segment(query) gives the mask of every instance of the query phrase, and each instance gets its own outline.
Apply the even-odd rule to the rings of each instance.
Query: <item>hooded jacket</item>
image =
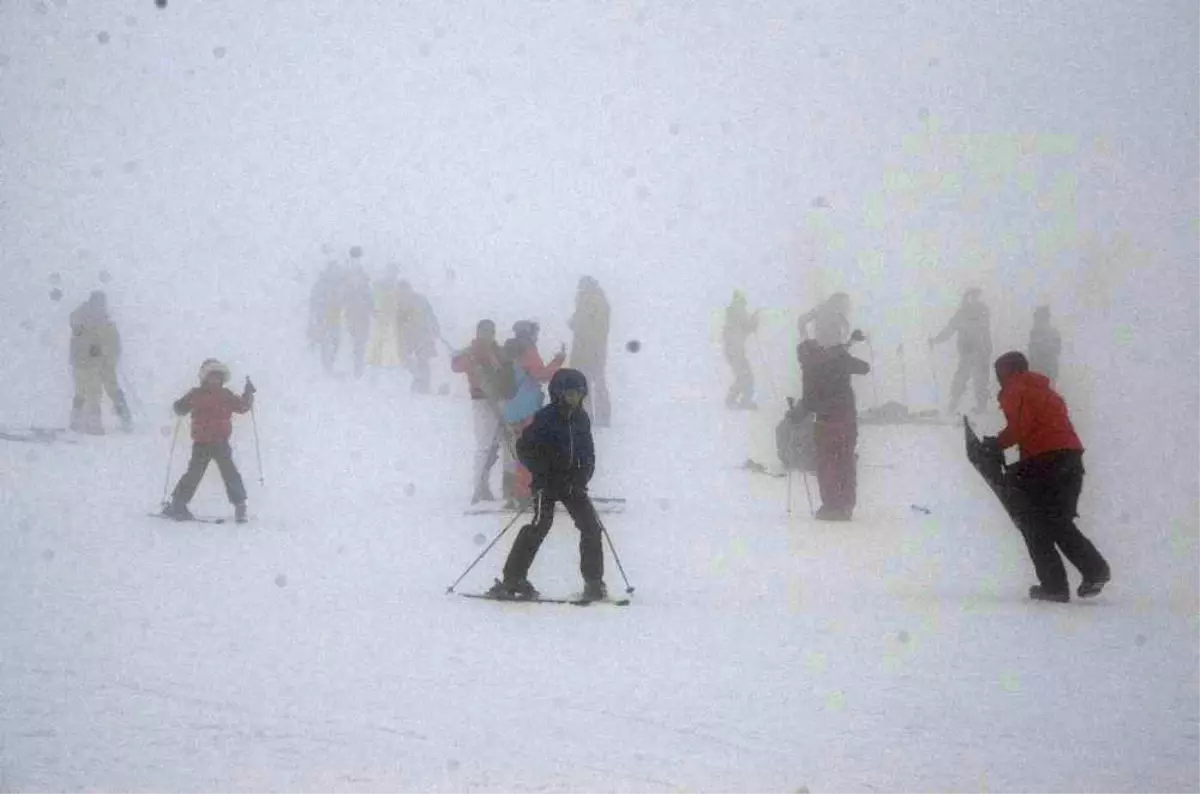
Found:
[[[999,402],[1008,424],[996,437],[1002,450],[1015,445],[1020,446],[1020,459],[1025,460],[1050,452],[1065,450],[1084,450],[1073,428],[1065,402],[1053,389],[1048,378],[1040,373],[1030,371],[1013,374],[999,393]]]
[[[850,376],[867,374],[870,370],[870,364],[851,355],[845,345],[822,347],[813,340],[806,340],[797,347],[797,355],[803,373],[803,394],[801,402],[804,410],[812,413],[821,421],[856,421],[856,402]]]
[[[552,403],[537,411],[532,422],[518,439],[516,450],[520,461],[531,473],[533,490],[545,490],[558,497],[585,491],[595,470],[595,457],[590,418],[582,406],[571,410],[561,397],[566,390],[574,388],[587,394],[587,379],[580,371],[572,369],[561,369],[552,377],[549,388]]]

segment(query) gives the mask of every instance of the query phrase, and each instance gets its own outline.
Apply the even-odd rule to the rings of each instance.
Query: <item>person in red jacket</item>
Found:
[[[467,375],[471,398],[476,447],[473,476],[474,488],[471,505],[483,501],[495,501],[489,482],[491,468],[498,458],[500,444],[503,437],[501,406],[503,395],[498,393],[498,381],[501,365],[501,350],[496,340],[496,325],[491,319],[485,319],[478,322],[475,337],[466,348],[455,353],[451,361],[451,371]]]
[[[215,460],[225,485],[227,496],[235,508],[235,518],[240,524],[246,521],[246,491],[241,477],[233,460],[229,440],[232,433],[232,413],[246,413],[253,405],[255,389],[248,377],[241,395],[236,395],[224,386],[230,375],[228,368],[217,359],[206,359],[199,370],[201,384],[173,404],[174,412],[180,416],[191,414],[191,434],[193,446],[188,468],[175,487],[170,502],[163,508],[163,515],[178,520],[188,520],[193,517],[187,507],[197,488],[211,460]]]
[[[984,444],[1003,450],[1015,445],[1020,448],[1020,462],[1008,468],[1005,479],[1013,499],[1011,512],[1024,538],[1040,584],[1030,587],[1029,596],[1036,600],[1066,602],[1070,600],[1068,577],[1058,552],[1065,556],[1083,577],[1076,594],[1082,598],[1097,596],[1111,577],[1109,565],[1094,545],[1074,524],[1085,471],[1082,460],[1083,447],[1069,419],[1067,406],[1045,375],[1030,371],[1026,355],[1015,351],[1003,354],[995,361],[994,370],[1001,387],[998,399],[1008,425],[995,437],[984,438]]]

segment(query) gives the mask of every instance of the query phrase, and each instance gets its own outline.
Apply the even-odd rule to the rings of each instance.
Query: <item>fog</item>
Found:
[[[906,342],[910,402],[933,404],[931,362],[948,381],[950,358],[927,360],[922,340],[945,323],[965,286],[980,285],[993,310],[997,350],[1024,345],[1033,306],[1049,302],[1066,337],[1064,384],[1094,447],[1108,437],[1150,440],[1137,457],[1191,461],[1177,482],[1194,486],[1197,394],[1196,19],[1188,4],[1097,10],[1086,4],[960,10],[956,15],[921,7],[700,6],[687,12],[637,4],[569,3],[547,8],[296,4],[247,8],[234,3],[141,4],[5,3],[1,40],[4,333],[14,351],[41,332],[36,355],[9,357],[6,379],[27,399],[67,401],[62,361],[64,313],[91,289],[106,286],[125,337],[127,362],[147,391],[217,354],[254,373],[298,356],[304,299],[320,265],[359,244],[373,273],[391,261],[433,301],[450,338],[465,340],[478,316],[540,319],[547,344],[564,341],[574,283],[585,272],[600,279],[615,306],[615,338],[644,340],[641,376],[717,392],[728,375],[712,343],[721,310],[735,286],[771,313],[762,335],[760,389],[793,382],[794,317],[836,289],[852,293],[855,323],[871,335],[883,399],[902,399],[894,350]],[[55,273],[66,296],[57,306],[46,297]]]
[[[600,279],[614,306],[613,344],[636,337],[645,344],[635,375],[687,394],[721,391],[728,376],[716,343],[721,311],[735,287],[768,312],[756,354],[760,391],[795,392],[794,317],[836,289],[852,294],[854,324],[869,333],[876,370],[872,398],[933,406],[953,367],[948,348],[931,360],[923,343],[952,313],[964,287],[981,286],[992,309],[997,351],[1025,346],[1033,306],[1048,302],[1065,337],[1063,387],[1086,431],[1086,443],[1151,464],[1173,460],[1166,477],[1195,495],[1197,419],[1197,14],[1189,2],[1106,6],[1083,3],[940,6],[917,4],[699,4],[686,9],[647,3],[451,4],[171,2],[165,9],[141,3],[6,0],[0,7],[0,259],[8,405],[67,403],[64,314],[93,288],[106,287],[126,343],[125,365],[146,394],[168,396],[211,354],[227,358],[241,371],[286,376],[301,359],[304,301],[320,266],[358,244],[373,275],[391,262],[432,300],[449,338],[465,343],[478,317],[541,320],[544,350],[570,339],[565,326],[576,280],[585,273]],[[898,345],[904,344],[907,395],[902,390]]]

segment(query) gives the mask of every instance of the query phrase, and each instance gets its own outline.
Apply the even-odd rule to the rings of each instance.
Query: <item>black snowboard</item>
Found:
[[[1008,514],[1017,522],[1014,513],[1014,491],[1006,482],[1004,453],[999,449],[985,445],[973,429],[967,417],[963,415],[963,420],[966,454],[969,461],[996,495]]]

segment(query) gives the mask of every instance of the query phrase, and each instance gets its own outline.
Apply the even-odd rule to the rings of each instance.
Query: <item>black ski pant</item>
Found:
[[[526,578],[538,551],[553,523],[556,501],[561,501],[580,531],[580,570],[585,581],[602,580],[604,573],[604,565],[601,524],[593,504],[586,492],[562,496],[550,494],[546,489],[535,489],[532,500],[533,516],[532,521],[520,530],[504,565],[503,574],[505,581],[515,581]]]
[[[1080,450],[1063,450],[1044,454],[1021,462],[1011,468],[1006,479],[1010,489],[1011,511],[1015,522],[1022,533],[1039,582],[1044,590],[1054,593],[1069,593],[1069,584],[1060,553],[1076,568],[1085,581],[1107,581],[1110,576],[1109,565],[1094,545],[1076,526],[1077,507],[1085,471]]]
[[[228,441],[210,444],[194,443],[187,471],[179,481],[172,494],[172,504],[186,506],[192,498],[202,479],[210,461],[215,460],[225,485],[227,496],[234,505],[245,503],[246,493],[243,481],[237,468],[233,461],[231,448]]]

